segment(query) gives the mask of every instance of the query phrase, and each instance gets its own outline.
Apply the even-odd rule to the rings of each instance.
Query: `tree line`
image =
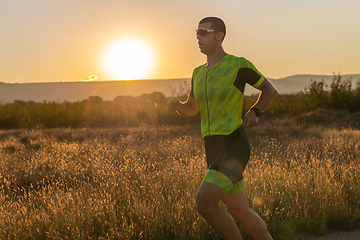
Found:
[[[63,127],[78,128],[89,127],[93,128],[110,127],[124,127],[137,126],[145,124],[160,125],[180,125],[190,123],[199,123],[200,119],[199,114],[194,117],[186,119],[176,114],[167,112],[167,103],[169,99],[175,97],[183,101],[187,99],[187,93],[180,91],[176,96],[170,97],[166,97],[162,92],[154,92],[150,94],[145,94],[136,97],[132,96],[118,96],[112,101],[103,101],[101,97],[97,96],[93,96],[83,101],[71,102],[66,101],[62,102],[46,101],[40,103],[32,101],[21,101],[17,100],[12,103],[0,103],[0,129],[10,129],[23,128],[27,129],[40,128],[54,128]],[[350,113],[360,112],[360,79],[353,88],[351,80],[347,79],[342,79],[340,75],[334,75],[332,83],[329,87],[322,81],[315,81],[311,80],[309,86],[299,93],[293,94],[280,94],[276,95],[266,111],[264,113],[264,117],[269,116],[273,116],[288,115],[295,116],[321,108],[326,109],[346,110]],[[243,114],[254,104],[258,96],[253,95],[244,97],[244,110]]]

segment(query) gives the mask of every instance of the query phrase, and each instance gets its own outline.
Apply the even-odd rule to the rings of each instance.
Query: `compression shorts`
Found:
[[[250,144],[244,128],[242,125],[229,135],[213,135],[204,137],[207,163],[209,169],[203,180],[204,181],[213,183],[223,188],[227,195],[237,192],[242,191],[244,188],[243,172],[250,157]]]

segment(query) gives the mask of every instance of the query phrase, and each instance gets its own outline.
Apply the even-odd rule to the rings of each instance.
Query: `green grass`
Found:
[[[206,170],[204,158],[203,142],[197,125],[188,125],[180,127],[160,127],[146,126],[134,128],[91,129],[5,130],[0,133],[0,239],[151,239],[155,240],[182,239],[221,239],[213,229],[197,214],[195,207],[196,192]],[[298,233],[323,234],[332,229],[349,229],[359,226],[360,220],[360,179],[360,131],[332,126],[304,125],[293,119],[274,119],[266,121],[262,120],[255,129],[249,129],[248,133],[252,146],[252,156],[245,172],[246,190],[251,206],[265,221],[274,239],[291,239]],[[250,239],[244,232],[245,239]]]

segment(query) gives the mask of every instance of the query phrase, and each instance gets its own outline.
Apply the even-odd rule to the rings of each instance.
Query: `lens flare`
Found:
[[[80,81],[94,81],[98,79],[98,76],[96,75],[91,75],[86,77],[85,76],[82,80],[81,78]]]

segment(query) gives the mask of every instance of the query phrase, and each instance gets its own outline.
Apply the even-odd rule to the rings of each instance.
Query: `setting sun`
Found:
[[[147,78],[150,73],[153,69],[155,60],[154,55],[150,47],[144,42],[138,39],[124,39],[114,43],[113,45],[108,48],[106,52],[103,60],[104,70],[113,78],[117,80],[129,80]]]

